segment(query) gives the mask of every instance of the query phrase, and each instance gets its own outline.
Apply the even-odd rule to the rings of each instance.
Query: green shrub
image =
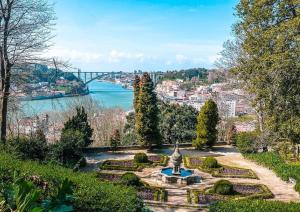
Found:
[[[136,155],[135,153],[134,160],[136,163],[145,163],[149,162],[148,157],[145,153],[137,153]]]
[[[113,211],[120,212],[128,212],[141,211],[143,204],[142,200],[138,197],[134,188],[127,187],[120,185],[114,185],[110,183],[99,181],[96,173],[75,173],[70,169],[65,168],[53,164],[43,165],[33,161],[22,161],[9,154],[0,151],[0,180],[6,180],[12,178],[14,171],[19,171],[21,175],[30,176],[36,175],[45,181],[49,183],[49,189],[55,190],[67,177],[74,185],[74,203],[73,201],[74,211],[79,211],[96,212],[100,211],[107,212]]]
[[[47,143],[45,136],[42,131],[38,130],[33,136],[29,137],[22,136],[9,138],[7,142],[7,148],[11,151],[13,152],[22,159],[26,159],[37,160],[43,161],[45,158],[48,152],[48,148]]]
[[[227,180],[220,180],[218,181],[214,184],[213,191],[218,194],[225,195],[230,195],[234,193],[233,186],[231,182]]]
[[[203,161],[202,165],[200,165],[204,168],[210,169],[211,168],[218,168],[218,166],[219,166],[217,161],[214,157],[208,156],[210,157],[206,157]]]
[[[138,187],[142,185],[142,181],[141,183],[140,178],[133,173],[129,172],[128,172],[124,174],[123,174],[120,181],[123,185],[129,186]]]
[[[256,152],[256,142],[255,142],[258,137],[258,133],[256,132],[239,132],[235,137],[235,141],[236,145],[240,152],[245,153],[251,153]]]
[[[296,203],[292,202],[289,203],[278,201],[254,200],[229,200],[227,201],[221,201],[211,205],[210,208],[210,212],[296,212],[300,211],[300,203]]]

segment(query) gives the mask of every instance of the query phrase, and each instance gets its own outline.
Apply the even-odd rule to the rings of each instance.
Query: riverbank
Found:
[[[45,99],[35,100],[21,101],[20,104],[21,108],[25,114],[29,116],[42,114],[50,112],[57,112],[64,111],[70,107],[75,102],[82,101],[86,101],[85,97],[86,98],[90,98],[95,101],[99,103],[103,108],[120,108],[124,110],[124,111],[128,111],[132,110],[133,106],[132,104],[133,100],[133,91],[123,88],[122,85],[111,82],[104,82],[94,81],[88,84],[89,94],[82,96],[75,96]]]

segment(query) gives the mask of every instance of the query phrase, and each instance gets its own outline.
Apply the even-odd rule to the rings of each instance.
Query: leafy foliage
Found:
[[[204,106],[201,109],[197,119],[198,123],[197,126],[197,137],[193,142],[193,146],[197,149],[201,149],[204,145],[213,146],[217,139],[217,131],[216,127],[219,120],[217,104],[212,100],[210,98],[209,100],[205,102]]]
[[[145,163],[149,162],[148,157],[145,153],[136,153],[134,157],[134,161],[137,163]]]
[[[226,180],[220,180],[218,181],[214,184],[213,191],[218,194],[225,195],[232,195],[234,192],[233,188],[233,184],[230,181]]]
[[[153,144],[160,144],[160,134],[158,128],[158,120],[159,122],[158,115],[159,111],[157,105],[157,98],[154,89],[153,83],[148,73],[144,73],[141,79],[139,90],[138,104],[137,105],[135,120],[135,130],[139,143],[151,149]]]
[[[15,170],[21,174],[20,175],[30,176],[34,175],[38,176],[49,184],[50,190],[57,188],[67,177],[74,185],[74,198],[72,202],[75,211],[83,211],[96,212],[101,211],[108,212],[112,211],[121,212],[130,212],[141,211],[143,206],[141,199],[137,197],[135,190],[131,188],[98,181],[96,173],[82,173],[78,172],[74,173],[71,169],[64,168],[56,165],[42,165],[39,163],[32,161],[22,161],[5,152],[1,152],[0,157],[0,180],[11,179]],[[54,190],[52,194],[56,194]]]
[[[214,168],[218,168],[219,166],[218,162],[217,161],[214,157],[210,156],[208,157],[206,157],[203,161],[201,165],[203,168],[207,168],[209,169]]]
[[[11,151],[15,152],[20,158],[25,159],[39,160],[42,161],[44,160],[48,152],[48,148],[46,138],[43,132],[43,131],[38,129],[35,134],[34,134],[30,137],[21,136],[17,137],[12,137],[8,139],[7,144],[7,148]]]
[[[208,70],[204,68],[194,68],[192,69],[183,70],[175,71],[177,70],[171,71],[166,71],[168,72],[164,73],[163,80],[173,80],[177,79],[188,80],[192,79],[194,77],[198,77],[204,79],[208,78],[207,77],[207,74]]]
[[[257,147],[256,146],[256,141],[258,137],[258,133],[256,132],[241,132],[237,134],[235,140],[236,145],[240,152],[245,153],[250,153],[255,152]]]
[[[71,130],[76,131],[78,131],[83,134],[84,142],[84,146],[89,146],[92,142],[91,138],[93,133],[93,130],[88,122],[88,119],[87,114],[85,111],[84,107],[76,107],[76,115],[69,119],[64,125],[64,127],[62,131],[62,135],[65,131]]]
[[[231,42],[226,42],[225,49],[222,53],[222,60],[225,67],[231,69],[236,76],[242,83],[249,93],[253,94],[253,103],[258,111],[261,131],[266,129],[272,132],[272,136],[279,138],[289,138],[294,144],[300,140],[300,88],[299,84],[300,74],[300,61],[299,16],[300,10],[298,1],[284,0],[276,0],[272,1],[241,1],[236,7],[236,13],[238,20],[233,29],[235,40]]]
[[[110,145],[113,151],[116,151],[119,146],[120,146],[121,142],[120,133],[118,129],[114,130],[113,134],[110,139]]]
[[[128,172],[124,174],[123,174],[120,181],[123,185],[129,186],[138,187],[142,185],[143,185],[141,181],[140,182],[140,178],[133,173],[129,172]]]
[[[186,105],[173,105],[162,103],[161,102],[159,106],[160,112],[160,116],[159,127],[161,135],[162,135],[163,143],[167,143],[171,144],[175,142],[183,143],[184,142],[190,142],[196,138],[196,134],[195,129],[196,131],[197,117],[198,113],[197,110],[190,106]]]

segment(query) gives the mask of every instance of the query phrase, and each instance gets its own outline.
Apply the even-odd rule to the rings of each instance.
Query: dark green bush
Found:
[[[42,131],[38,130],[33,136],[29,137],[22,136],[9,138],[7,142],[7,148],[11,151],[13,152],[22,159],[26,159],[37,160],[43,161],[45,158],[48,152],[48,148],[45,136]]]
[[[134,160],[136,163],[145,163],[149,162],[148,157],[145,153],[137,153],[136,155],[135,153]]]
[[[213,191],[218,194],[225,195],[230,195],[234,193],[234,191],[233,186],[231,182],[227,180],[220,180],[218,181],[214,184]]]
[[[128,186],[138,187],[142,185],[142,181],[141,183],[140,178],[133,173],[129,172],[128,172],[124,174],[123,174],[120,181],[121,183],[122,184]]]
[[[214,168],[218,168],[219,166],[217,161],[214,157],[208,156],[210,157],[206,157],[203,161],[202,166],[204,168],[209,168],[207,169]]]
[[[258,137],[258,133],[256,132],[239,132],[235,137],[235,141],[236,145],[240,152],[245,153],[251,153],[256,152],[256,140]]]
[[[120,185],[115,185],[105,182],[100,182],[97,177],[96,173],[74,173],[71,169],[63,168],[63,167],[51,164],[47,165],[42,165],[33,161],[22,161],[9,154],[1,151],[0,154],[0,180],[5,180],[12,179],[14,171],[19,171],[21,175],[30,176],[38,176],[49,184],[50,189],[55,190],[67,177],[74,185],[74,200],[73,205],[75,211],[97,212],[101,211],[106,212],[114,211],[119,212],[130,212],[141,211],[143,206],[142,200],[138,197],[134,188],[127,187]]]
[[[300,203],[295,203],[291,202],[289,203],[278,201],[255,200],[229,200],[227,201],[221,201],[211,205],[210,208],[210,212],[296,212],[300,211]]]

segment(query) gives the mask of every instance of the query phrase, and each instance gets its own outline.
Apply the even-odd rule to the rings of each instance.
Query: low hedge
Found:
[[[193,204],[198,204],[198,194],[202,193],[203,194],[208,194],[217,196],[226,201],[233,200],[241,200],[248,199],[246,200],[253,199],[251,200],[260,199],[269,199],[274,197],[274,196],[267,186],[260,184],[251,184],[240,183],[232,185],[243,185],[247,186],[248,185],[252,185],[259,186],[262,192],[250,194],[240,194],[234,190],[233,189],[233,193],[230,195],[225,195],[219,194],[214,191],[214,188],[207,188],[203,190],[194,190],[196,189],[187,190],[187,195],[188,193],[187,200],[190,204],[195,203]]]
[[[75,199],[73,203],[76,211],[85,211],[89,212],[96,211],[129,211],[141,211],[143,207],[143,201],[138,197],[134,188],[127,187],[120,185],[116,185],[106,182],[100,182],[97,178],[96,173],[75,173],[70,169],[51,164],[45,165],[32,161],[23,161],[18,159],[10,154],[0,152],[0,181],[13,179],[12,178],[14,171],[18,171],[21,175],[30,176],[36,175],[48,183],[50,188],[55,189],[60,182],[67,178],[73,182],[75,186],[74,193]]]
[[[220,180],[216,182],[215,183],[213,189],[215,193],[223,195],[232,195],[234,194],[233,185],[230,181],[226,180]]]
[[[220,166],[217,168],[205,168],[200,165],[199,166],[193,165],[190,164],[190,157],[188,156],[184,156],[183,160],[184,162],[184,166],[187,168],[194,169],[198,169],[201,171],[209,173],[214,177],[233,178],[243,178],[258,179],[257,175],[250,169],[246,169],[237,167],[228,166],[220,164],[217,164]],[[241,175],[229,174],[225,174],[221,172],[222,170],[228,168],[226,169],[241,170],[246,171],[249,173]],[[206,158],[204,157],[197,157],[200,159],[204,161],[205,161]]]
[[[246,154],[244,155],[245,157],[271,169],[282,179],[285,181],[289,181],[290,177],[296,180],[295,190],[300,193],[300,165],[290,164],[286,163],[284,159],[282,157],[275,153],[271,152],[264,152],[266,153]]]
[[[300,210],[300,203],[295,203],[291,202],[289,203],[278,201],[255,200],[254,200],[227,200],[229,201],[218,202],[214,204],[211,205],[209,211],[212,212],[299,212]]]

